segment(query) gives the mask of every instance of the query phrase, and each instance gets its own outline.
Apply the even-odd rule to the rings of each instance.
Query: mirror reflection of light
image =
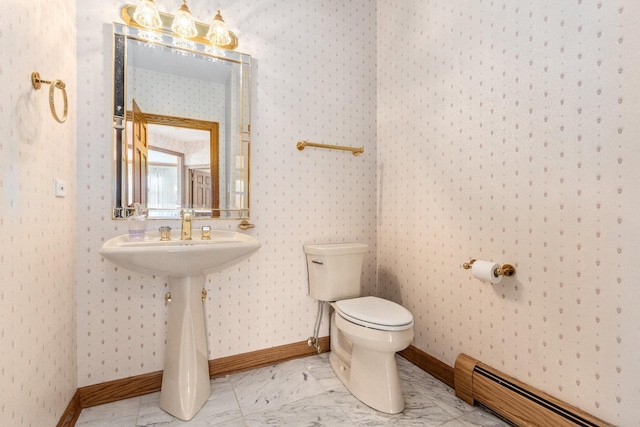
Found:
[[[212,55],[220,57],[226,57],[226,55],[225,50],[214,46],[208,46],[205,48],[205,52],[211,55]],[[222,62],[218,59],[214,58],[209,58],[212,62],[216,61],[218,62]]]
[[[184,39],[180,39],[176,38],[173,43],[174,46],[179,48],[182,49],[195,50],[195,42]],[[181,55],[182,56],[189,56],[193,57],[196,56],[192,53],[184,51],[174,51],[177,53]]]
[[[153,31],[145,30],[140,30],[138,34],[139,37],[153,43],[157,43],[162,41],[162,36],[158,33]]]

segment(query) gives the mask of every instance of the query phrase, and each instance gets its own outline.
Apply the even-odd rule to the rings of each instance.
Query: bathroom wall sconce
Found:
[[[125,5],[121,10],[121,16],[126,24],[141,27],[153,31],[170,31],[183,38],[229,50],[234,50],[238,44],[237,36],[233,32],[228,30],[219,10],[218,10],[210,26],[194,20],[185,0],[175,15],[157,11],[154,0],[140,0],[138,5]]]

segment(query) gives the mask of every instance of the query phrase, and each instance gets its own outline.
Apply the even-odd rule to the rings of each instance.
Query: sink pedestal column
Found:
[[[169,305],[167,340],[165,352],[165,359],[160,401],[160,407],[170,414],[182,420],[189,420],[194,417],[210,396],[210,381],[202,293],[205,282],[204,274],[190,277],[174,278],[169,278],[169,287],[171,298]]]

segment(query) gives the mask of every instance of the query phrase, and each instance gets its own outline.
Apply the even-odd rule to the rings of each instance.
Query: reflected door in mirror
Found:
[[[191,174],[192,176],[192,189],[191,202],[194,207],[203,207],[212,206],[211,201],[212,186],[211,173],[197,170],[193,170]]]
[[[148,121],[134,99],[133,104],[133,110],[132,133],[133,137],[132,146],[132,200],[130,206],[134,206],[135,202],[146,206],[148,189],[147,183],[148,179]]]

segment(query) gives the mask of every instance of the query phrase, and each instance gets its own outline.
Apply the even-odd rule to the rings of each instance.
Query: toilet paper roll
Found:
[[[494,284],[496,284],[500,282],[502,278],[502,275],[497,276],[493,273],[496,269],[501,268],[499,264],[488,261],[476,260],[472,266],[472,275],[476,278]]]

